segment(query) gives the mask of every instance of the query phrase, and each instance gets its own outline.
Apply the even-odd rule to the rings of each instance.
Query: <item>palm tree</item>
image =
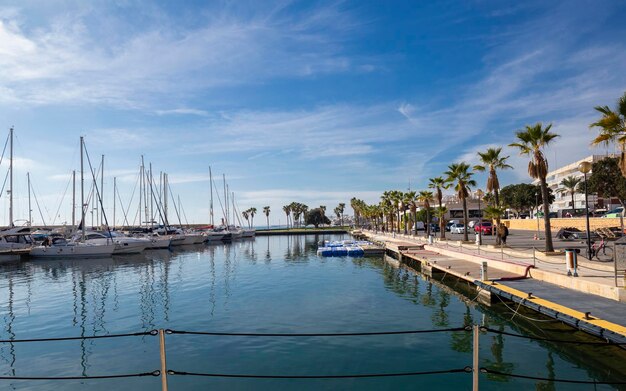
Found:
[[[568,176],[568,177],[563,179],[560,183],[562,187],[556,190],[562,193],[569,193],[571,196],[571,203],[573,212],[572,215],[575,213],[575,203],[574,196],[577,192],[579,184],[583,181],[581,177]]]
[[[249,224],[249,215],[248,210],[242,212],[242,216],[244,217],[248,224]]]
[[[326,207],[325,205],[320,205],[319,208],[322,212],[322,214],[325,218]]]
[[[391,190],[391,196],[392,204],[397,214],[397,233],[400,233],[401,223],[400,214],[401,208],[402,210],[404,206],[403,201],[403,194],[402,192],[397,190],[393,190],[392,192]]]
[[[442,190],[449,188],[449,184],[445,180],[445,179],[441,177],[437,177],[433,178],[430,178],[428,187],[435,190],[439,209],[443,208],[442,202],[443,196]],[[445,239],[445,228],[444,217],[440,217],[439,220],[441,236],[442,239]]]
[[[447,208],[442,206],[436,208],[434,212],[435,216],[439,219],[440,223],[440,237],[441,239],[445,239],[445,216],[447,212]]]
[[[542,198],[545,233],[545,251],[550,252],[554,251],[551,233],[549,210],[549,196],[546,178],[548,171],[548,163],[542,151],[543,148],[559,135],[550,132],[552,123],[544,127],[540,122],[532,126],[527,125],[524,130],[516,131],[517,142],[509,145],[513,147],[519,148],[521,155],[526,155],[530,157],[528,168],[528,172],[531,178],[539,179],[541,188]]]
[[[289,218],[291,214],[291,209],[290,205],[284,205],[282,208],[285,214],[286,214],[287,224],[287,228],[289,228]]]
[[[486,152],[478,152],[480,164],[473,167],[475,171],[483,172],[489,169],[489,174],[486,187],[487,192],[493,192],[495,197],[496,206],[500,206],[499,195],[500,186],[496,170],[509,169],[514,168],[505,162],[510,156],[500,156],[502,148],[488,148]]]
[[[339,211],[341,215],[340,218],[340,223],[342,227],[343,225],[343,215],[345,208],[345,203],[339,203],[338,208]]]
[[[468,219],[467,200],[471,186],[476,186],[476,182],[472,179],[473,173],[469,172],[470,166],[466,163],[462,162],[452,164],[448,167],[448,171],[444,173],[447,176],[446,181],[451,183],[455,183],[455,190],[459,198],[462,202],[465,229],[463,237],[464,241],[468,241],[468,236],[467,223]]]
[[[380,204],[383,209],[384,213],[387,217],[386,222],[388,226],[387,230],[393,230],[393,224],[395,208],[394,209],[391,191],[386,191],[382,193]]]
[[[416,235],[416,226],[415,224],[417,220],[417,201],[418,203],[417,194],[415,191],[410,191],[405,193],[404,194],[404,201],[406,205],[408,205],[410,211],[412,216],[413,226],[414,229],[410,229],[413,231],[413,235]]]
[[[254,207],[252,207],[248,210],[251,218],[250,228],[252,228],[254,225],[253,221],[254,219],[255,214],[257,213],[257,209]]]
[[[264,206],[263,211],[264,215],[265,214],[267,221],[267,226],[269,230],[269,222],[270,206]]]
[[[590,127],[598,127],[600,134],[592,141],[592,145],[605,144],[607,145],[612,142],[616,143],[621,147],[620,165],[620,169],[624,177],[626,177],[626,93],[618,101],[617,107],[615,111],[611,110],[608,106],[598,106],[594,108],[603,115],[598,121],[591,124]]]
[[[430,236],[430,201],[431,201],[433,197],[433,193],[428,191],[420,191],[418,196],[418,200],[423,203],[426,210],[427,222],[426,228],[426,232],[427,236]]]

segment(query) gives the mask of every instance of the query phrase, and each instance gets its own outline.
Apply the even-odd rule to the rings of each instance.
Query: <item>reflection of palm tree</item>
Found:
[[[544,381],[546,382],[541,381],[536,383],[536,391],[554,391],[556,390],[554,381]],[[555,379],[555,371],[554,360],[551,352],[549,350],[548,354],[548,358],[546,364],[548,374],[548,378],[552,380]]]
[[[437,311],[432,314],[432,320],[434,325],[440,327],[449,327],[449,317],[446,309],[450,302],[450,294],[444,290],[439,290],[439,307]]]
[[[422,296],[422,303],[424,306],[431,307],[435,305],[436,303],[433,293],[433,284],[430,280],[426,289],[426,293]]]
[[[461,331],[457,332],[453,332],[451,338],[452,340],[451,347],[454,351],[461,352],[472,352],[473,348],[473,336],[471,332],[465,331]],[[464,315],[464,326],[472,326],[474,323],[470,308],[470,307],[466,305],[466,311]]]
[[[496,335],[492,337],[491,353],[492,351],[493,360],[489,359],[485,359],[486,365],[488,368],[499,372],[510,374],[516,366],[512,363],[504,362],[504,356],[503,352],[504,348],[504,339],[503,334],[496,334]],[[487,374],[487,377],[491,380],[503,382],[507,382],[511,379],[509,376],[494,374]],[[504,326],[500,325],[499,331],[504,331]]]

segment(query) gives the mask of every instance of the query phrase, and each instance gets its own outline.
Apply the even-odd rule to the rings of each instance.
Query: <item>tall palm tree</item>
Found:
[[[251,229],[254,225],[253,221],[254,219],[254,217],[257,212],[257,208],[253,207],[252,206],[249,210],[249,212],[251,219],[250,227]]]
[[[442,206],[436,208],[434,212],[435,216],[439,219],[440,223],[440,237],[441,239],[445,239],[445,216],[447,212],[447,208]]]
[[[393,226],[395,207],[394,208],[393,203],[391,191],[386,191],[381,195],[381,199],[380,203],[384,211],[384,213],[387,217],[386,222],[388,227],[387,228],[388,231],[394,229]]]
[[[408,206],[412,216],[413,227],[415,227],[411,230],[413,231],[413,235],[416,235],[416,224],[415,226],[417,219],[417,203],[418,201],[417,196],[417,192],[415,191],[409,191],[405,193],[404,194],[404,200],[405,202]]]
[[[338,211],[339,211],[341,216],[340,217],[340,223],[342,227],[343,225],[343,215],[345,208],[345,203],[339,203],[338,207]]]
[[[618,100],[616,111],[611,110],[608,106],[598,106],[594,108],[603,115],[598,121],[591,124],[590,127],[598,127],[600,133],[592,142],[593,145],[604,144],[608,144],[612,142],[616,143],[621,147],[620,165],[620,169],[624,177],[626,177],[626,93]]]
[[[249,215],[248,210],[242,212],[242,215],[245,219],[248,225],[249,225]]]
[[[449,184],[447,183],[443,177],[437,177],[431,178],[429,180],[428,188],[436,190],[435,191],[439,209],[443,209],[442,201],[443,197],[443,193],[442,191],[449,188]],[[439,220],[440,230],[442,239],[445,239],[445,221],[443,215],[440,219],[438,215]]]
[[[577,192],[579,184],[583,181],[581,177],[568,176],[561,181],[560,184],[562,187],[556,190],[562,193],[569,193],[571,196],[571,203],[573,212],[575,212],[575,203],[574,196]]]
[[[426,210],[427,221],[426,228],[426,232],[427,236],[429,236],[431,232],[430,231],[430,201],[431,201],[433,197],[433,193],[428,191],[420,191],[418,196],[418,200],[423,203]]]
[[[448,171],[444,173],[447,176],[446,181],[455,184],[455,190],[459,198],[462,202],[465,229],[463,237],[464,241],[468,241],[468,233],[467,226],[468,218],[467,201],[470,191],[470,187],[476,186],[476,182],[472,179],[473,173],[469,171],[470,167],[467,163],[462,162],[452,164],[448,167]]]
[[[287,224],[287,228],[289,228],[289,220],[291,213],[291,206],[289,205],[284,205],[282,208],[285,214],[286,214]]]
[[[517,142],[509,145],[513,147],[519,148],[521,155],[526,155],[530,157],[528,168],[528,172],[531,178],[539,179],[541,189],[542,197],[545,234],[545,251],[550,252],[554,251],[552,239],[549,212],[549,196],[546,178],[548,171],[548,163],[543,153],[542,149],[548,145],[553,140],[560,136],[550,132],[552,123],[544,127],[540,122],[532,126],[527,125],[524,130],[516,131]]]
[[[397,232],[400,233],[401,222],[400,213],[401,209],[403,209],[403,194],[402,192],[397,190],[393,190],[391,193],[392,204],[397,214]]]
[[[269,230],[269,222],[270,206],[264,206],[263,211],[264,215],[265,214],[267,221],[267,227]]]
[[[495,197],[496,206],[500,206],[499,195],[500,186],[497,174],[497,170],[508,169],[514,168],[505,162],[510,156],[500,156],[502,148],[489,148],[484,152],[478,152],[479,159],[481,164],[473,166],[475,171],[483,172],[488,170],[489,174],[486,187],[487,192],[493,192]]]

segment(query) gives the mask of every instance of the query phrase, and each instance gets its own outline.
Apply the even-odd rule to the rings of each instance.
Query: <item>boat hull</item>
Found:
[[[67,245],[37,246],[33,247],[30,252],[30,256],[34,258],[93,258],[110,257],[113,253],[115,246],[114,244],[102,245],[78,244],[65,244]]]

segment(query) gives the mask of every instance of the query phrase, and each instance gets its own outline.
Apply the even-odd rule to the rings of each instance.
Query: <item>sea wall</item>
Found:
[[[550,221],[552,230],[557,230],[566,227],[572,227],[577,228],[583,231],[586,229],[586,219],[584,218],[551,218]],[[501,221],[510,229],[529,230],[537,230],[537,219],[509,219]],[[601,228],[620,227],[621,225],[620,218],[590,218],[590,226],[591,230]],[[541,217],[539,220],[539,227],[542,231],[545,223]]]

